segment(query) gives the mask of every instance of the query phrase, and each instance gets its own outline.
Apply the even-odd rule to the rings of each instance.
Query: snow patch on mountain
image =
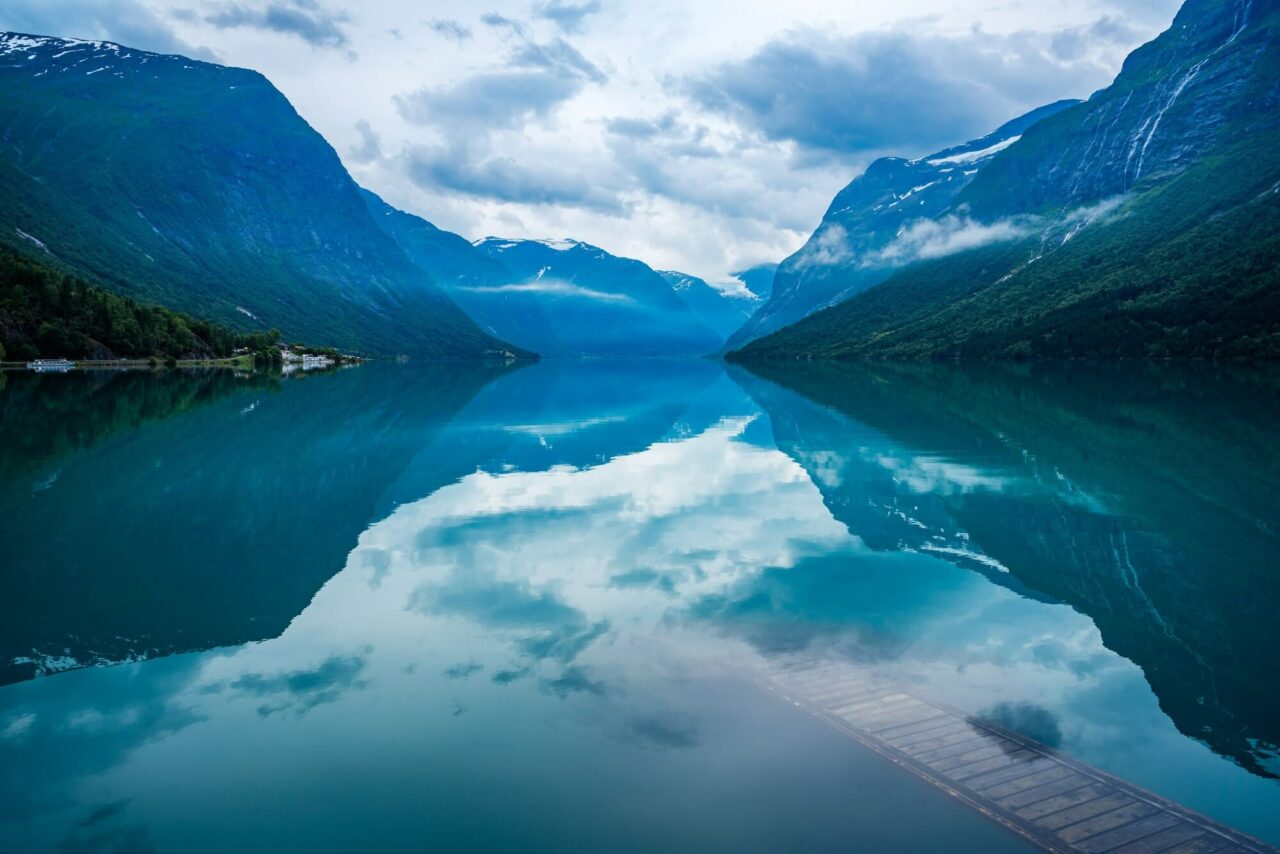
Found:
[[[966,165],[976,163],[989,158],[1008,148],[1021,139],[1021,135],[1016,135],[996,143],[988,148],[927,160],[929,164],[934,166],[951,165]]]

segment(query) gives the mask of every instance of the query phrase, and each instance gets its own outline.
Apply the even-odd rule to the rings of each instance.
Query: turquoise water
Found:
[[[350,850],[705,851],[1025,851],[1021,841],[757,687],[749,677],[760,663],[801,651],[856,660],[931,697],[999,722],[1269,841],[1280,844],[1280,687],[1277,683],[1280,377],[1204,367],[771,367],[757,373],[694,360],[686,363],[546,363],[525,367],[378,365],[286,380],[213,373],[4,375],[0,399],[0,851],[213,851]]]

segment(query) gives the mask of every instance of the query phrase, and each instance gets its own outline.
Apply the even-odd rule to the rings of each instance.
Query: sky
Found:
[[[720,282],[749,265],[779,261],[796,250],[816,227],[833,196],[878,156],[917,157],[985,134],[1011,118],[1060,98],[1083,98],[1112,81],[1128,52],[1169,26],[1180,0],[786,0],[45,0],[6,0],[0,7],[0,29],[68,37],[108,39],[141,49],[182,54],[261,71],[287,96],[301,115],[331,142],[356,180],[393,204],[467,237],[577,238],[619,254]]]

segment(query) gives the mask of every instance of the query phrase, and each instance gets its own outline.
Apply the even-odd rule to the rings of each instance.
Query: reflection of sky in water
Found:
[[[857,771],[830,746],[839,742],[740,679],[758,657],[809,649],[859,660],[929,696],[985,715],[1251,832],[1280,837],[1278,788],[1181,735],[1163,712],[1138,667],[1107,649],[1091,619],[1067,606],[1020,595],[924,540],[897,550],[874,549],[831,514],[829,492],[874,468],[910,496],[1037,490],[1008,469],[901,448],[869,431],[848,445],[782,454],[768,437],[769,416],[729,393],[722,378],[711,401],[731,400],[719,417],[705,395],[661,440],[587,466],[554,461],[537,471],[518,445],[493,454],[475,471],[419,499],[403,501],[361,535],[346,564],[278,638],[237,648],[73,673],[8,687],[0,698],[0,742],[9,758],[0,839],[41,844],[57,837],[97,847],[186,843],[265,850],[300,842],[338,848],[406,845],[405,828],[457,844],[537,850],[574,833],[582,850],[615,845],[617,828],[626,828],[633,851],[677,843],[692,849],[834,848],[846,833],[953,827],[981,850],[1018,846],[900,775],[855,752]],[[539,446],[619,425],[609,416],[485,425],[464,414],[452,430],[472,436],[490,427]],[[928,507],[897,503],[901,524],[934,531]],[[780,838],[770,820],[785,815],[815,822]],[[870,793],[881,787],[914,806],[909,817]],[[970,549],[965,531],[952,528],[937,547]],[[466,441],[446,434],[424,458]],[[885,835],[882,846],[924,843]]]

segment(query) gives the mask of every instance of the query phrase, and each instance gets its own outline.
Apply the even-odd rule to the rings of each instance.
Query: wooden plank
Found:
[[[1069,767],[1058,763],[1054,764],[1042,771],[986,788],[982,789],[982,796],[998,802],[1009,796],[1066,778],[1084,778]]]
[[[1100,785],[1101,793],[1094,798],[1043,816],[1033,821],[1036,825],[1054,831],[1137,802],[1133,797],[1110,788]]]
[[[873,714],[877,711],[887,711],[902,704],[913,705],[922,705],[920,701],[908,695],[900,693],[891,694],[877,694],[867,698],[841,704],[823,703],[829,708],[842,715],[852,715]]]
[[[1206,835],[1166,850],[1160,854],[1221,854],[1233,848],[1239,848],[1229,840],[1212,832]]]
[[[1177,825],[1125,845],[1114,850],[1116,854],[1159,854],[1166,851],[1174,846],[1206,835],[1206,830],[1193,824],[1180,821]]]
[[[996,797],[998,805],[1005,809],[1017,810],[1019,815],[1029,820],[1068,807],[1099,795],[1088,795],[1084,790],[1092,785],[1097,787],[1100,792],[1107,789],[1092,778],[1076,772],[1071,772],[1068,776],[1053,782],[1007,796],[988,795],[988,797]],[[1069,799],[1063,801],[1058,800],[1065,797]]]
[[[1101,854],[1119,846],[1147,837],[1157,832],[1183,824],[1179,818],[1167,812],[1158,812],[1155,814],[1140,820],[1086,839],[1077,844],[1077,848],[1087,854]]]
[[[1030,760],[1022,759],[1009,768],[986,773],[978,777],[969,778],[964,781],[965,785],[974,790],[985,794],[986,790],[1001,784],[1021,779],[1051,768],[1059,764],[1056,759],[1031,752],[1032,757],[1039,756]]]
[[[1158,808],[1149,803],[1139,801],[1058,830],[1059,837],[1074,845],[1079,842],[1101,833],[1133,822],[1158,812]]]
[[[950,770],[946,775],[954,779],[960,781],[985,777],[989,773],[1007,770],[1011,767],[1018,767],[1023,763],[1028,763],[1036,759],[1039,755],[1029,750],[1022,749],[1010,753],[1006,753],[996,758],[974,763]]]
[[[887,744],[901,750],[958,736],[971,737],[975,731],[971,724],[948,717],[938,722],[929,721],[908,725],[884,732],[880,737]]]
[[[891,717],[883,717],[871,723],[861,722],[861,726],[868,732],[874,734],[895,730],[902,725],[946,717],[947,713],[932,706],[922,706]]]
[[[956,753],[946,754],[942,750],[956,750],[973,749],[971,745],[975,745],[996,738],[991,733],[972,729],[972,727],[961,727],[961,729],[948,732],[918,741],[914,744],[906,744],[899,746],[899,750],[910,757],[918,758],[920,762],[928,762],[932,759],[943,759]],[[891,744],[891,739],[885,739]]]
[[[762,681],[794,705],[811,713],[875,751],[1049,851],[1103,854],[1280,854],[1278,850],[1098,770],[1077,763],[1025,737],[923,698],[914,690],[883,681],[869,668],[820,662],[808,667],[789,660],[785,668],[772,669],[773,676]]]
[[[1011,742],[988,733],[972,731],[968,733],[960,733],[951,739],[950,743],[935,747],[928,747],[926,742],[926,749],[903,750],[918,761],[932,765],[942,760],[964,755],[978,749],[994,746],[1013,746]]]
[[[837,705],[862,701],[883,695],[888,689],[881,687],[868,690],[860,689],[847,689],[823,694],[803,695],[806,701],[829,708]]]
[[[1017,815],[1041,827],[1056,829],[1072,822],[1070,818],[1059,823],[1059,818],[1047,819],[1068,809],[1090,803],[1108,795],[1115,794],[1115,790],[1100,781],[1091,784],[1015,810]],[[1087,816],[1095,815],[1098,810],[1092,812],[1084,811]],[[1115,805],[1101,808],[1100,812],[1112,808]]]
[[[991,758],[1007,755],[1013,747],[1011,742],[995,743],[992,739],[980,744],[961,754],[945,757],[932,761],[920,760],[935,770],[943,772],[979,761]]]

